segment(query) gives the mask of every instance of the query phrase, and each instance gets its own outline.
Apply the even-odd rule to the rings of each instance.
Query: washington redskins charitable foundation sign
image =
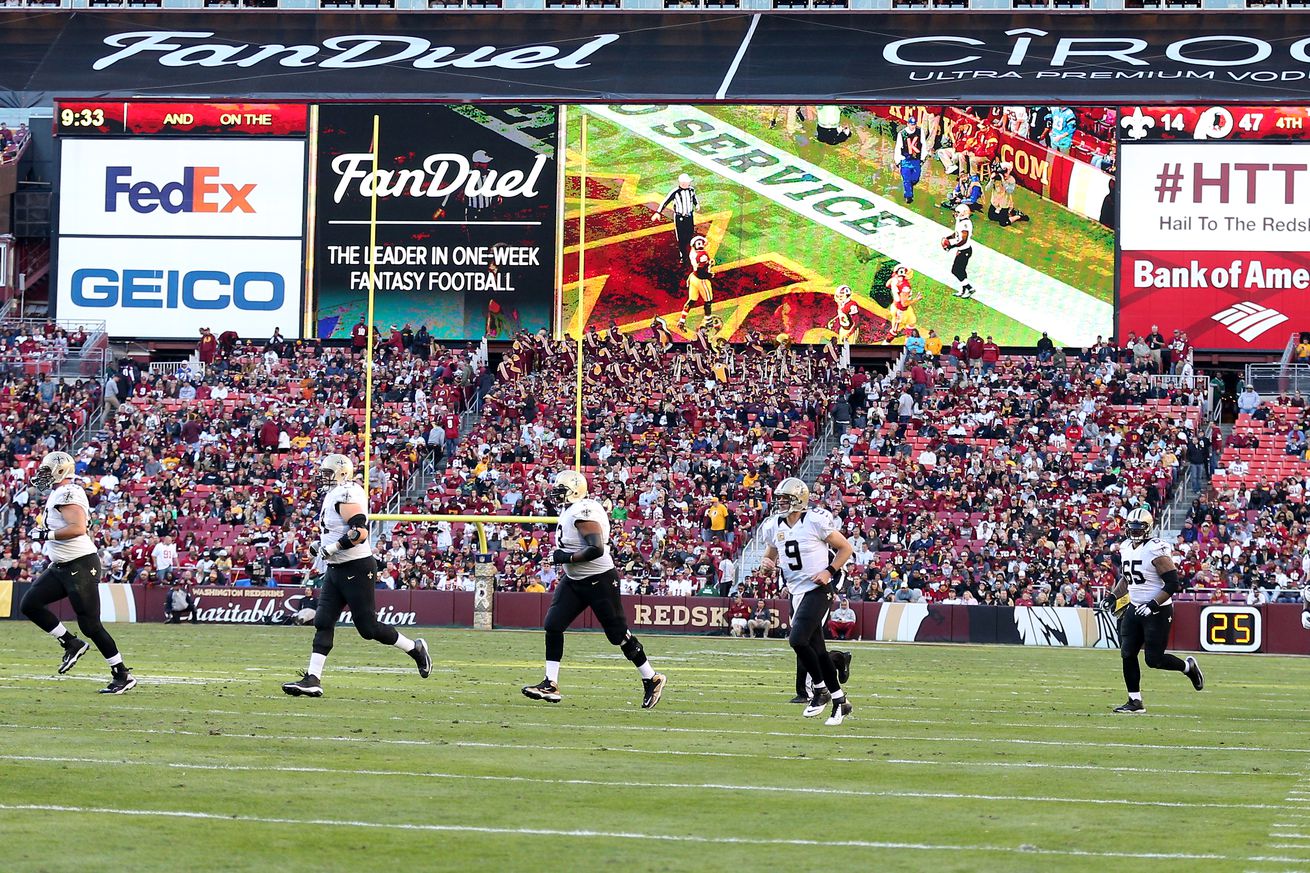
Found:
[[[0,14],[0,90],[11,105],[48,105],[51,95],[154,95],[349,98],[378,95],[459,101],[489,98],[551,101],[814,100],[895,100],[1117,102],[1249,99],[1257,87],[1263,102],[1304,101],[1310,81],[1310,18],[1292,11],[1239,16],[1224,12],[1171,15],[1124,12],[1038,14],[936,13],[757,13],[571,12],[393,13],[327,12],[266,14],[199,10],[147,12],[21,11]]]

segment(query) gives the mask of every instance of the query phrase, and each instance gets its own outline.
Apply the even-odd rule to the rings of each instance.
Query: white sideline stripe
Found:
[[[659,733],[722,734],[792,738],[843,740],[879,740],[899,742],[931,742],[1007,744],[1087,748],[1086,742],[985,737],[827,733],[812,733],[631,725],[607,725],[612,730]],[[1240,752],[1282,754],[1310,754],[1310,749],[1243,746],[1217,746],[1117,743],[1098,743],[1101,748],[1151,749],[1177,751]],[[280,736],[244,733],[225,733],[221,735],[269,739],[321,739],[413,745],[459,745],[422,740],[411,740]],[[209,735],[190,731],[94,727],[95,731],[108,732],[188,735],[202,736]],[[595,725],[519,722],[515,726],[585,731],[593,730]],[[12,723],[0,724],[1,728],[57,731],[66,729],[60,726],[44,726]],[[501,721],[461,719],[461,723],[479,725],[502,725]],[[598,747],[584,747],[593,750],[630,751],[625,749],[602,749]],[[732,755],[734,757],[768,757],[753,755]],[[685,754],[711,754],[697,751]],[[648,752],[666,750],[630,750]]]
[[[539,777],[446,773],[437,771],[408,771],[377,769],[348,769],[340,768],[177,763],[49,756],[18,756],[0,755],[0,760],[64,763],[84,763],[126,766],[162,766],[174,769],[233,772],[277,772],[425,778],[458,781],[479,781],[649,789],[781,793],[875,798],[928,799],[959,799],[1037,803],[1057,803],[1181,808],[1271,808],[1260,805],[1150,801],[1118,799],[969,794],[965,793],[854,789],[719,783],[694,783],[577,779],[558,779]]]
[[[977,845],[939,844],[853,840],[821,840],[782,838],[761,838],[649,833],[624,831],[572,830],[541,828],[509,828],[482,826],[324,819],[300,819],[174,810],[156,810],[1,803],[0,811],[32,811],[146,817],[163,817],[246,823],[306,826],[348,827],[391,830],[489,834],[511,836],[548,836],[731,845],[841,847],[948,852],[978,852],[1075,857],[1138,859],[1247,861],[1256,859],[1238,858],[1216,854],[1125,852]]]
[[[637,116],[614,111],[610,105],[585,105],[582,110],[617,125],[728,182],[747,188],[790,212],[860,244],[871,247],[954,290],[960,284],[951,272],[955,253],[942,251],[939,240],[953,231],[953,225],[943,225],[838,174],[824,169],[693,106],[665,106]],[[1108,332],[1114,310],[1111,304],[980,243],[975,243],[968,273],[978,290],[975,300],[1036,331],[1047,331],[1058,342],[1074,346],[1090,345],[1095,335]],[[663,135],[654,128],[678,120],[694,120],[706,125],[703,133],[727,134],[744,144],[739,151],[756,150],[779,160],[777,164],[740,170],[728,168],[717,153],[705,154],[688,147],[688,139]],[[894,216],[905,226],[883,225],[870,235],[843,223],[848,215],[823,216],[809,207],[805,200],[790,197],[812,191],[826,183],[838,189],[821,195],[857,198],[880,212]],[[796,170],[797,181],[765,185],[762,180],[790,168]],[[976,216],[986,225],[985,216]]]

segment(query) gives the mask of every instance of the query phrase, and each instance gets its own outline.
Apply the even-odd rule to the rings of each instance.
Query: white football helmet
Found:
[[[1150,511],[1144,507],[1138,507],[1130,512],[1126,521],[1126,528],[1129,540],[1135,544],[1139,545],[1145,542],[1150,538],[1154,524],[1154,518]]]
[[[810,489],[801,479],[794,477],[785,478],[775,489],[773,502],[775,514],[785,515],[805,509],[810,499]]]
[[[954,213],[957,218],[967,218],[972,215],[972,211],[967,203],[960,203],[955,206]]]
[[[569,506],[587,497],[588,487],[585,476],[575,470],[563,470],[555,475],[552,481],[552,496],[556,502]]]
[[[321,488],[328,488],[347,483],[354,479],[354,465],[350,458],[342,454],[334,453],[326,456],[320,461],[316,475],[317,484]]]
[[[912,276],[912,271],[906,265],[899,265],[894,268],[893,273],[894,276],[905,277],[907,278]]]
[[[690,245],[693,250],[701,251],[706,249],[707,245],[707,241],[705,237],[697,234],[691,241]]]
[[[852,299],[852,289],[847,285],[844,284],[837,287],[834,292],[834,298],[838,304],[844,304],[848,302]]]
[[[75,462],[72,456],[62,451],[53,451],[46,454],[32,479],[32,484],[39,490],[44,491],[75,475]]]

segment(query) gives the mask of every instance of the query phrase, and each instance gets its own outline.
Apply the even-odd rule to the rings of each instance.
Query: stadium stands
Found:
[[[767,504],[769,484],[796,471],[814,436],[823,429],[832,399],[845,391],[845,377],[818,348],[765,352],[760,344],[734,351],[705,342],[662,352],[650,341],[603,339],[589,336],[588,360],[595,359],[584,394],[585,466],[594,494],[610,507],[615,533],[614,550],[630,589],[651,593],[693,593],[715,584],[720,561],[737,553]],[[486,400],[481,418],[441,478],[433,483],[423,504],[406,508],[424,512],[548,515],[545,491],[551,473],[573,463],[574,353],[570,345],[521,336],[501,368],[501,381]],[[522,591],[538,576],[551,544],[546,530],[492,532],[505,548],[495,556],[503,587]],[[419,545],[431,537],[405,525],[395,535],[423,550],[420,565],[412,568],[419,585],[456,574],[462,558]],[[472,542],[472,530],[442,525],[437,537]],[[727,511],[720,533],[706,517],[718,497]]]
[[[344,349],[319,347],[316,342],[276,344],[261,349],[237,340],[229,357],[222,354],[204,370],[154,374],[129,366],[113,380],[115,397],[103,424],[77,452],[78,472],[86,479],[96,521],[103,525],[108,543],[105,565],[112,581],[133,578],[149,568],[146,557],[160,536],[175,534],[182,577],[202,582],[216,560],[222,582],[246,577],[246,564],[262,555],[277,576],[303,567],[304,547],[316,531],[317,506],[311,472],[319,456],[331,451],[362,455],[363,389],[359,357]],[[393,501],[421,461],[440,454],[442,446],[428,446],[429,424],[453,409],[457,414],[475,389],[469,349],[419,349],[398,339],[381,350],[375,373],[375,440],[383,446],[371,474],[371,499],[376,507]],[[100,387],[66,383],[52,401],[39,404],[41,376],[12,381],[2,389],[12,398],[7,451],[30,469],[50,446],[66,444],[68,427],[57,422],[82,422],[100,406]],[[45,421],[50,433],[32,433]]]
[[[853,597],[1058,605],[1092,602],[1092,589],[1111,582],[1116,571],[1104,554],[1116,541],[1130,504],[1141,500],[1158,509],[1173,494],[1189,442],[1204,428],[1200,394],[1165,389],[1111,361],[1072,361],[1065,367],[1028,358],[1003,357],[991,373],[923,361],[887,383],[871,383],[866,396],[851,399],[860,414],[819,477],[815,491],[856,538],[857,556],[850,572]]]

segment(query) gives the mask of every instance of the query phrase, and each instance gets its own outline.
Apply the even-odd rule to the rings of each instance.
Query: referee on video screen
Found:
[[[695,223],[695,213],[699,205],[691,177],[685,173],[679,176],[677,187],[670,192],[658,209],[654,211],[652,221],[659,221],[664,210],[672,204],[674,213],[675,231],[680,260],[685,257],[690,247],[692,238],[696,236]]]

